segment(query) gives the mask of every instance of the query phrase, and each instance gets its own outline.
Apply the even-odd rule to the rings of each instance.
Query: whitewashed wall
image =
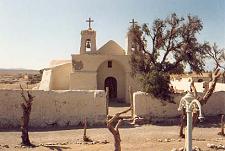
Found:
[[[48,91],[52,89],[51,86],[52,88],[52,69],[48,69],[50,70],[45,70],[43,71],[42,80],[41,81],[38,89],[41,90],[43,90]]]
[[[97,90],[89,91],[50,91],[32,90],[31,93],[35,98],[32,107],[30,123],[31,127],[47,127],[54,123],[59,127],[74,126],[78,125],[82,120],[86,117],[89,124],[93,125],[94,124],[104,124],[106,117],[106,101],[105,92]],[[20,105],[22,101],[20,94],[21,90],[0,90],[0,128],[18,127],[20,123],[20,119],[22,114],[22,111]]]
[[[171,85],[173,86],[175,90],[181,91],[185,91],[190,90],[190,83],[192,82],[184,81],[179,81],[175,80],[177,81],[171,81]],[[215,92],[220,91],[225,91],[225,83],[217,83],[215,88]],[[194,84],[196,88],[197,91],[199,92],[203,92],[204,88],[203,87],[203,82],[195,82]]]
[[[149,119],[152,118],[171,118],[179,116],[180,114],[177,109],[178,109],[180,99],[184,95],[178,94],[174,96],[174,100],[177,104],[168,103],[164,101],[159,100],[152,96],[146,93],[142,92],[137,92],[133,94],[134,111],[134,115],[135,115]],[[222,92],[216,92],[211,96],[206,105],[203,106],[203,113],[208,116],[211,116],[221,114],[225,114],[225,91],[220,91]]]

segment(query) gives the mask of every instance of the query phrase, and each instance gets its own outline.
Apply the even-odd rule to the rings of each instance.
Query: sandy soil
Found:
[[[40,132],[30,132],[30,138],[33,144],[37,145],[42,144],[46,145],[33,148],[22,148],[17,146],[20,142],[20,132],[0,132],[0,150],[11,150],[15,151],[20,150],[24,151],[25,150],[44,151],[55,150],[60,151],[64,150],[83,151],[113,151],[113,139],[111,133],[105,128],[93,128],[87,130],[87,135],[92,139],[96,141],[102,141],[106,140],[110,143],[104,144],[76,144],[82,141],[83,129],[64,130]],[[178,126],[165,126],[145,125],[142,126],[133,128],[121,128],[120,131],[122,141],[121,143],[123,151],[169,151],[174,148],[178,148],[184,146],[184,140],[178,138]],[[213,127],[215,128],[195,128],[193,132],[193,146],[201,147],[205,151],[212,151],[213,149],[207,148],[207,143],[220,144],[225,145],[225,137],[218,136],[217,133],[220,129]],[[8,144],[9,148],[1,147]]]
[[[16,82],[18,83],[8,84],[4,84],[0,83],[0,89],[4,89],[11,90],[16,89],[20,90],[20,84],[21,84],[23,88],[27,88],[27,84],[23,82]],[[29,84],[28,87],[28,89],[32,89],[38,86],[38,84]]]

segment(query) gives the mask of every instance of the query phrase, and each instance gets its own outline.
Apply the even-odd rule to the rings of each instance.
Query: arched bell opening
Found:
[[[91,50],[91,40],[89,39],[87,39],[85,44],[86,52],[92,51]]]

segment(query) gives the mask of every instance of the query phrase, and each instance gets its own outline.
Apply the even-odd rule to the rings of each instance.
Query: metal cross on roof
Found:
[[[89,29],[91,29],[91,22],[94,22],[94,20],[92,20],[89,16],[89,19],[85,21],[89,23]]]
[[[133,18],[131,22],[128,23],[131,23],[133,28],[134,28],[136,23],[137,23]]]

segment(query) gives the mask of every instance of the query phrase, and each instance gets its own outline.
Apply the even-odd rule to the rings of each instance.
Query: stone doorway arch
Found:
[[[116,78],[112,77],[107,77],[105,80],[104,87],[106,91],[106,87],[110,88],[109,89],[109,99],[112,100],[117,98],[117,82]]]

